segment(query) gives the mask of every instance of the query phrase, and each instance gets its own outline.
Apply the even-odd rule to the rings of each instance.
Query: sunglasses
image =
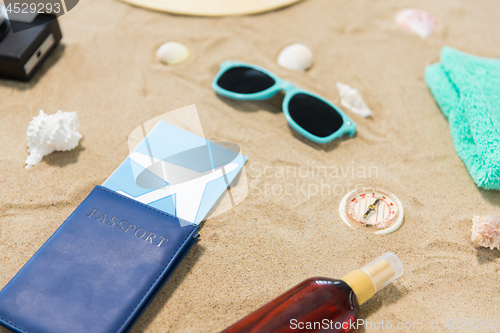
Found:
[[[272,73],[258,66],[239,62],[225,61],[220,66],[220,70],[212,82],[212,88],[219,94],[230,98],[242,100],[262,100],[270,98],[282,90],[286,93],[282,107],[285,117],[292,128],[296,131],[310,140],[321,144],[329,142],[346,134],[352,137],[356,131],[356,124],[335,105],[318,95],[296,87],[290,83],[281,79]]]

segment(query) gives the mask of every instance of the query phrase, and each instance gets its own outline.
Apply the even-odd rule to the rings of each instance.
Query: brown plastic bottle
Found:
[[[341,280],[337,280],[325,278],[312,278],[304,281],[275,299],[223,331],[222,333],[265,333],[306,332],[310,333],[317,332],[333,332],[337,333],[358,332],[358,323],[359,305],[365,302],[377,292],[402,275],[403,269],[400,260],[392,253],[386,253],[369,264],[344,276]]]

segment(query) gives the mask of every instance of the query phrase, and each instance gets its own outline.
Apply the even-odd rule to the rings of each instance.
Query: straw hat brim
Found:
[[[137,6],[155,10],[184,15],[205,16],[219,16],[240,15],[255,14],[272,10],[293,4],[302,0],[120,0],[122,1]]]

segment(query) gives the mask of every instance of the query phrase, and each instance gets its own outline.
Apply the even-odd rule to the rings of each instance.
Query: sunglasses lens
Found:
[[[317,98],[307,94],[299,93],[292,97],[288,105],[289,114],[296,124],[315,136],[322,137],[327,137],[336,132],[343,124],[343,118],[333,107]]]
[[[263,72],[249,67],[235,67],[228,70],[218,79],[217,84],[221,88],[232,92],[244,94],[251,94],[263,91],[271,87],[275,84],[275,80]]]

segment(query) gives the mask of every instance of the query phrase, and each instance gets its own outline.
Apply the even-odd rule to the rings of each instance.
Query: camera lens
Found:
[[[5,7],[1,5],[0,6],[0,42],[4,36],[8,33],[10,27],[7,15],[6,14],[4,11]]]

